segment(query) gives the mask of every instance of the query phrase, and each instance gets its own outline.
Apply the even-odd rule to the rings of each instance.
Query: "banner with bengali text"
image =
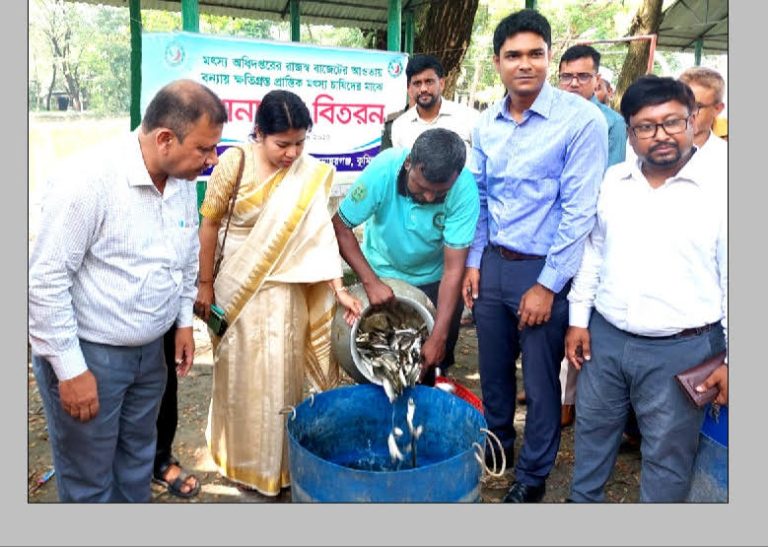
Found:
[[[317,158],[334,165],[339,175],[346,172],[353,176],[367,165],[380,148],[384,119],[389,113],[402,109],[406,100],[405,53],[305,45],[297,43],[226,37],[184,32],[143,34],[141,109],[143,114],[149,101],[162,86],[176,79],[188,78],[201,82],[213,90],[223,101],[228,111],[229,121],[224,127],[220,151],[236,142],[244,142],[252,129],[255,112],[263,95],[274,89],[290,90],[300,96],[308,107],[314,124],[307,141],[307,151]]]

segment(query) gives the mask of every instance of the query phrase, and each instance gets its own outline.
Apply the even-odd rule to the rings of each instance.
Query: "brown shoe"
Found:
[[[563,404],[561,407],[561,427],[566,427],[570,426],[574,423],[575,417],[575,405],[569,404]]]
[[[518,404],[522,404],[525,405],[526,403],[526,394],[524,389],[518,392],[516,396],[516,400]]]

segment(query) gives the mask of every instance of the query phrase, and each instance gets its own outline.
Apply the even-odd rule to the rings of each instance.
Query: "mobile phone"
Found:
[[[225,332],[228,326],[224,310],[213,303],[210,309],[210,315],[207,324],[210,330],[217,336],[222,336]]]

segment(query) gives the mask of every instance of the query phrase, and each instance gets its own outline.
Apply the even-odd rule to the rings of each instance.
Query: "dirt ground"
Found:
[[[201,480],[202,488],[198,497],[188,500],[171,496],[161,486],[153,485],[153,503],[282,503],[291,501],[290,489],[286,489],[275,499],[255,493],[242,492],[225,479],[219,476],[210,457],[204,438],[210,395],[212,372],[212,357],[207,332],[200,322],[195,325],[196,353],[195,363],[189,375],[179,381],[179,423],[173,451],[188,471],[194,473]],[[31,504],[57,502],[55,473],[49,478],[52,466],[44,412],[30,364],[29,368],[28,397],[29,424],[28,431],[28,500]],[[640,457],[638,452],[619,453],[614,473],[606,488],[607,502],[622,503],[638,502]],[[557,460],[548,480],[544,502],[563,503],[568,493],[573,462],[573,427],[563,429]],[[456,351],[456,363],[451,371],[451,376],[481,397],[477,364],[477,341],[473,325],[462,328]],[[481,485],[481,501],[492,503],[501,501],[513,479],[513,472],[508,470],[503,477],[484,476]],[[526,406],[518,405],[516,424],[518,435],[518,453],[525,420]]]

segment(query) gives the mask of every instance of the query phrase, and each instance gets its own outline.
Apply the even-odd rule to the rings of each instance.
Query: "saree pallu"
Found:
[[[327,206],[333,171],[331,167],[308,156],[302,156],[287,170],[281,170],[261,184],[244,184],[238,193],[220,271],[214,285],[216,303],[224,309],[230,325],[222,338],[212,336],[214,360],[212,393],[206,437],[213,459],[222,475],[269,496],[277,495],[282,487],[289,486],[288,459],[284,407],[298,405],[302,398],[305,376],[317,390],[328,389],[338,383],[338,367],[330,356],[330,329],[335,303],[334,294],[325,281],[342,276],[339,253]]]

